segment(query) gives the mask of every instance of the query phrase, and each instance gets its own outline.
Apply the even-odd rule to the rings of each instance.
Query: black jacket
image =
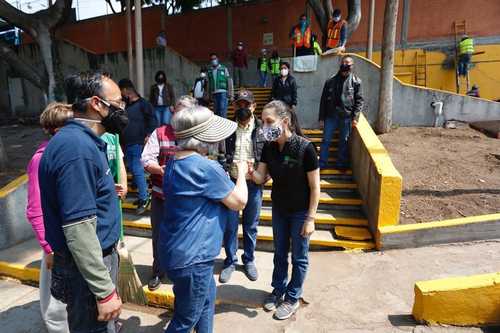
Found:
[[[174,91],[172,85],[167,82],[166,82],[162,91],[162,94],[164,106],[168,106],[169,107],[174,105],[175,101],[175,96]],[[154,106],[158,106],[158,102],[159,90],[158,84],[155,83],[151,88],[150,91],[150,100],[149,98],[150,103]]]
[[[340,74],[337,74],[326,81],[323,90],[320,103],[319,118],[320,122],[327,117],[338,113],[345,118],[350,117],[353,119],[357,119],[363,108],[364,102],[362,94],[362,83],[360,78],[353,74],[350,74],[345,80],[343,84],[342,91],[340,95],[336,92],[336,88],[337,80],[340,80]]]
[[[251,135],[252,137],[254,157],[256,162],[260,162],[262,152],[265,142],[264,138],[261,131],[261,122],[258,118],[254,116],[254,128]],[[232,135],[225,140],[226,156],[226,161],[228,167],[233,163],[234,154],[236,149],[236,130]]]
[[[153,106],[142,97],[136,101],[126,106],[126,111],[129,121],[127,126],[120,137],[122,143],[125,145],[139,144],[144,145],[146,136],[148,136],[154,131],[157,126],[157,122],[154,113]]]
[[[291,107],[297,105],[297,89],[296,82],[294,76],[288,75],[284,83],[280,77],[275,78],[272,88],[272,93],[271,95],[273,100],[281,100],[287,104]]]

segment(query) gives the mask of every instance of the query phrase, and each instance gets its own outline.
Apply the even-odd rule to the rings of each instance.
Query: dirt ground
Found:
[[[500,212],[500,140],[488,137],[464,124],[458,124],[457,129],[429,128],[399,128],[379,137],[389,152],[395,166],[402,175],[403,179],[403,195],[401,205],[401,223],[419,223],[459,217]]]
[[[457,129],[427,128],[399,128],[379,137],[390,153],[395,166],[403,176],[403,193],[401,209],[401,223],[418,223],[467,216],[500,212],[500,140],[490,138],[464,125],[459,125]],[[44,133],[36,126],[11,125],[0,127],[0,134],[7,150],[10,170],[0,174],[0,188],[23,173],[29,160],[41,141],[45,139]]]

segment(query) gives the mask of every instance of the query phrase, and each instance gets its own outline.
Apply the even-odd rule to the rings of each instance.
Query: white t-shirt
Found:
[[[203,84],[203,80],[198,80],[195,85],[194,90],[194,97],[198,99],[199,98],[203,98],[204,93]]]
[[[159,93],[158,96],[157,104],[158,106],[162,106],[164,105],[163,94],[164,84],[158,84]]]

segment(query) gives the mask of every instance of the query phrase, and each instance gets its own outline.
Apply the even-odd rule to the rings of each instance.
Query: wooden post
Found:
[[[380,77],[379,105],[378,116],[378,120],[376,128],[378,133],[386,133],[390,131],[392,123],[393,86],[394,64],[395,39],[396,33],[397,16],[398,12],[399,0],[386,0],[384,18],[383,34],[382,53],[382,65]]]
[[[144,96],[144,71],[143,54],[142,31],[142,0],[135,0],[135,38],[136,60],[136,86],[138,93],[142,96]]]
[[[373,38],[374,28],[375,8],[375,0],[370,0],[369,15],[368,35],[367,52],[367,58],[371,60],[372,60],[373,56]]]
[[[126,28],[127,34],[127,50],[128,72],[128,76],[130,80],[134,81],[134,64],[132,40],[132,17],[131,19],[132,11],[131,0],[126,0],[126,20],[127,30]]]

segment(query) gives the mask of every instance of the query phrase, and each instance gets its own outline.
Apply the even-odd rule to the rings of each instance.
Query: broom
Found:
[[[119,294],[123,302],[133,303],[139,305],[146,305],[147,301],[142,285],[132,260],[132,258],[126,247],[124,240],[124,231],[121,199],[119,198],[120,226],[120,239],[117,250],[119,255],[120,260],[118,280],[118,286],[117,286]],[[116,135],[117,145],[116,143],[117,181],[119,184],[121,180],[121,174],[120,170],[121,164],[121,160],[118,135]]]

